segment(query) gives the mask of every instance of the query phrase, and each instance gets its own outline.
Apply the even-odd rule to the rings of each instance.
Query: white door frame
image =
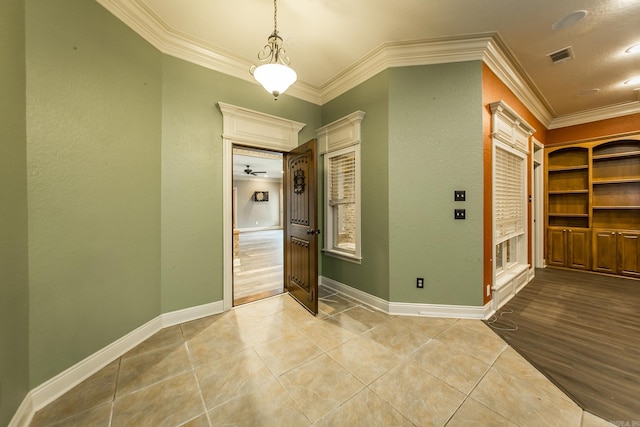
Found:
[[[233,165],[233,145],[238,144],[273,151],[288,152],[299,145],[298,134],[305,124],[224,103],[218,101],[218,106],[223,116],[223,132],[222,136],[223,150],[223,245],[223,309],[226,311],[232,308],[233,304],[232,290],[233,276],[233,211],[232,207]]]
[[[532,222],[531,226],[533,233],[533,258],[532,263],[534,268],[544,268],[544,221],[543,217],[544,185],[544,164],[544,146],[537,140],[533,138],[532,175],[533,184],[532,205]]]

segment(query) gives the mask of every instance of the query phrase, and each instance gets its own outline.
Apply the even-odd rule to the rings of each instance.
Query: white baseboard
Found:
[[[342,283],[326,277],[321,277],[320,281],[321,285],[347,296],[363,304],[367,305],[385,313],[393,315],[458,318],[473,319],[485,319],[491,315],[491,303],[484,306],[466,306],[412,303],[390,302],[378,297],[369,294]]]
[[[223,312],[223,301],[217,301],[215,302],[201,305],[167,313],[161,315],[162,321],[162,327],[164,328],[191,321]]]
[[[468,319],[485,319],[489,303],[485,306],[465,306],[451,305],[431,304],[409,303],[398,303],[394,302],[389,304],[390,308],[389,314],[394,315],[417,316]]]
[[[21,427],[28,426],[36,412],[44,407],[110,363],[164,328],[219,313],[223,312],[223,301],[219,301],[163,314],[153,319],[86,358],[42,384],[33,389],[28,393],[9,424],[9,427]]]
[[[389,312],[389,302],[383,299],[359,290],[350,286],[326,277],[320,276],[320,285],[323,286],[345,295],[361,303],[388,314]]]

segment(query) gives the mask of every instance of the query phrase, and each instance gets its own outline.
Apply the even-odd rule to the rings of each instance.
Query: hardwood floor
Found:
[[[239,263],[234,261],[234,280],[233,284],[234,294],[234,306],[275,295],[283,292],[284,275],[283,264],[283,230],[266,230],[240,233],[239,240]]]
[[[547,268],[536,270],[536,277],[515,297],[492,318],[486,322],[508,343],[535,366],[585,410],[613,422],[640,422],[640,281],[596,274]]]

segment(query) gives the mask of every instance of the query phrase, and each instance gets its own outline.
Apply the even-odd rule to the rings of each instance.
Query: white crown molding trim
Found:
[[[494,37],[489,41],[483,57],[483,61],[545,127],[548,127],[555,115],[552,109],[539,91],[524,72],[517,64],[517,62],[506,46],[501,40],[498,34],[494,34]]]
[[[175,57],[258,85],[249,72],[252,63],[228,51],[222,51],[197,39],[176,31],[171,28],[140,0],[95,0],[101,5],[161,52]],[[299,80],[288,90],[287,94],[318,105],[320,104],[320,97],[317,89]]]
[[[547,129],[554,129],[577,125],[602,120],[640,113],[640,101],[631,101],[629,102],[605,107],[557,117],[553,119]]]
[[[164,328],[223,312],[223,301],[218,301],[211,303],[197,306],[160,315],[79,362],[59,374],[33,389],[28,393],[9,424],[9,427],[28,426],[35,413],[89,377]]]
[[[489,317],[493,314],[492,310],[493,306],[491,302],[484,306],[466,306],[431,304],[389,302],[381,298],[374,296],[332,279],[320,275],[320,285],[349,297],[359,302],[378,310],[391,315],[395,315],[431,317],[440,317],[466,319],[485,319]]]
[[[632,114],[640,112],[640,101],[596,109],[558,117],[545,99],[496,33],[483,33],[440,39],[384,43],[319,88],[299,80],[287,92],[286,94],[317,105],[323,105],[388,68],[481,60],[493,71],[548,130]],[[207,68],[256,84],[248,70],[253,63],[230,52],[221,50],[171,28],[140,0],[95,0],[101,5],[160,51],[164,53]]]
[[[324,85],[323,84],[321,98],[323,104],[331,100],[362,83],[388,68],[470,61],[483,59],[484,52],[492,36],[489,32],[473,36],[455,37],[426,40],[419,40],[404,42],[391,42],[382,44],[378,47]]]

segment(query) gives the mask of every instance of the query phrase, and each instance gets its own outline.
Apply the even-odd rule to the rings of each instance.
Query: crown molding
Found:
[[[573,114],[570,114],[554,118],[547,128],[550,129],[554,129],[577,125],[602,120],[640,113],[640,101],[632,101],[630,102],[589,110]]]
[[[388,68],[482,60],[548,130],[632,114],[640,112],[640,101],[601,108],[558,117],[544,97],[536,87],[497,33],[480,33],[480,34],[438,39],[384,43],[320,87],[299,80],[288,90],[286,94],[321,106]],[[95,0],[161,52],[210,69],[256,84],[248,70],[253,64],[232,52],[221,50],[198,39],[172,29],[140,0]]]

